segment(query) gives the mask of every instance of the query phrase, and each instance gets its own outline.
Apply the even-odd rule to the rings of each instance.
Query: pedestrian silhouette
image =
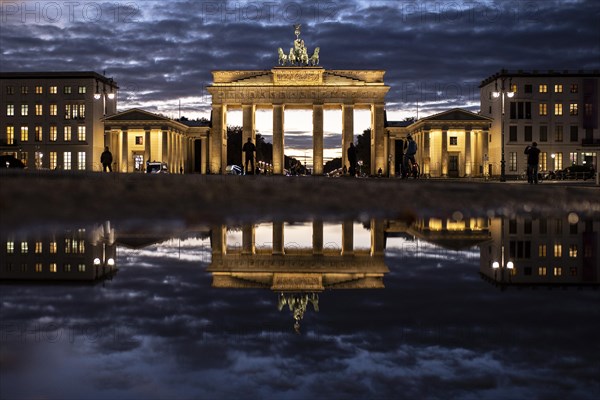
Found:
[[[103,171],[106,172],[112,172],[112,166],[113,158],[108,146],[106,146],[104,151],[101,155],[101,156],[100,160],[103,167]]]

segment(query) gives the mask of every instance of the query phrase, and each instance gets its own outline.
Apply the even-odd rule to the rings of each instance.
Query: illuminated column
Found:
[[[389,144],[388,148],[389,150],[389,154],[388,158],[389,158],[390,178],[396,175],[395,168],[395,138],[390,137],[389,140]]]
[[[144,168],[145,166],[145,162],[147,161],[151,161],[151,139],[150,135],[151,133],[149,129],[146,129],[145,131],[144,146],[145,144],[144,159]]]
[[[384,125],[384,106],[381,102],[377,104],[372,104],[371,109],[372,124],[371,139],[371,174],[376,175],[379,169],[381,169],[383,174],[387,174],[387,160],[385,160]]]
[[[173,133],[169,128],[168,135],[168,168],[170,173],[173,173],[174,169],[173,164],[174,166],[174,146]]]
[[[343,104],[342,107],[342,166],[346,166],[349,169],[350,166],[347,157],[347,152],[350,145],[353,141],[354,125],[354,104]]]
[[[110,151],[114,151],[114,149],[112,149],[112,134],[110,129],[105,129],[105,142],[104,140],[105,146],[108,146]],[[102,150],[104,150],[103,148]]]
[[[128,146],[128,133],[127,129],[122,129],[122,146],[121,163],[120,161],[121,168],[121,172],[128,172],[129,151]]]
[[[185,161],[185,142],[182,133],[178,132],[177,134],[178,144],[178,158],[177,171],[178,173],[182,173],[183,166]]]
[[[208,139],[203,137],[203,138],[199,139],[201,140],[201,161],[200,165],[201,171],[200,171],[203,175],[207,173],[207,165],[208,159],[207,161],[208,154],[207,145]]]
[[[242,147],[248,140],[249,137],[256,146],[255,133],[255,106],[253,105],[244,104],[242,107],[243,116],[242,139]],[[245,152],[242,151],[242,167],[245,168],[246,162],[246,157]],[[254,173],[254,171],[251,172]]]
[[[423,130],[423,139],[424,143],[423,148],[423,159],[422,163],[424,164],[421,172],[425,174],[429,175],[431,170],[431,136],[429,130]]]
[[[465,176],[470,177],[472,174],[472,166],[471,143],[471,138],[472,132],[470,127],[466,129],[465,130]]]
[[[342,222],[342,255],[350,255],[354,254],[353,247],[353,220],[346,220]]]
[[[283,222],[273,222],[273,244],[272,255],[284,255],[284,226]]]
[[[250,255],[255,254],[255,226],[251,224],[247,224],[242,226],[242,255]]]
[[[385,243],[384,226],[383,220],[377,219],[371,219],[371,256],[382,255],[384,254]]]
[[[484,176],[488,176],[489,169],[488,165],[489,159],[489,132],[486,128],[482,132],[481,137],[482,159],[482,163],[484,171],[483,172]]]
[[[312,242],[313,246],[313,255],[323,255],[323,220],[315,220],[312,224],[313,234],[313,238]]]
[[[443,177],[447,177],[448,171],[448,134],[447,129],[443,129],[442,132],[442,141],[441,146],[442,144],[441,155],[442,158],[441,163],[442,169],[441,174]]]
[[[284,106],[281,104],[273,104],[273,173],[281,175],[284,173],[284,131],[283,133],[284,125]]]
[[[168,131],[166,130],[162,130],[162,157],[161,161],[167,163],[168,163]]]
[[[213,258],[215,256],[221,256],[226,254],[226,226],[222,225],[218,225],[211,228],[211,244]]]
[[[222,164],[222,163],[227,161],[222,159],[222,149],[224,145],[223,139],[226,135],[226,110],[227,106],[223,104],[213,104],[212,109],[212,127],[210,139],[209,172],[213,174],[225,173],[225,169]]]
[[[323,175],[323,150],[324,146],[323,141],[323,135],[324,131],[323,124],[323,104],[313,104],[313,155],[313,175]]]

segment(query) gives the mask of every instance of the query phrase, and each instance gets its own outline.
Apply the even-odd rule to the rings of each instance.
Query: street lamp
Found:
[[[498,82],[496,79],[495,86],[495,91],[492,92],[492,96],[495,98],[501,97],[501,171],[500,182],[506,182],[505,165],[505,95],[510,98],[514,97],[515,92],[511,91],[511,81],[509,81],[509,90],[505,90],[505,84],[506,76],[501,78],[501,87],[498,91]]]

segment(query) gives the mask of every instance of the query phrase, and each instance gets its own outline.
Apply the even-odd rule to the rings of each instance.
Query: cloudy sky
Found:
[[[464,107],[476,112],[479,108],[479,82],[503,68],[529,70],[600,69],[600,4],[597,0],[529,1],[473,0],[461,1],[364,1],[358,0],[314,1],[213,1],[191,0],[157,1],[153,0],[73,1],[16,1],[0,0],[2,28],[0,32],[0,71],[95,70],[114,78],[120,84],[119,109],[135,107],[178,117],[180,101],[182,114],[191,118],[209,116],[210,98],[205,88],[211,83],[211,70],[248,69],[269,69],[277,64],[277,47],[290,48],[294,37],[292,24],[302,23],[302,37],[310,51],[319,45],[321,65],[329,69],[386,69],[385,82],[391,86],[386,106],[390,120],[417,115],[417,103],[420,117],[454,107]],[[326,132],[339,131],[341,115],[326,116]],[[309,132],[311,128],[295,122],[308,119],[300,114],[285,131]],[[356,132],[368,127],[369,115],[356,115]],[[258,115],[257,129],[269,132],[270,117]],[[232,114],[229,123],[241,125],[241,115]]]

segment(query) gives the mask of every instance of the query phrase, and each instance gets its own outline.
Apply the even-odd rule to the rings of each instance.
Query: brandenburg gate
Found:
[[[294,45],[288,55],[279,48],[279,65],[269,70],[213,71],[213,83],[207,88],[212,97],[212,127],[209,139],[209,172],[214,174],[225,173],[227,160],[227,111],[233,109],[242,110],[243,126],[242,144],[250,138],[256,143],[255,113],[257,109],[272,109],[273,121],[273,170],[275,174],[284,174],[284,110],[289,109],[312,109],[313,135],[313,175],[323,175],[323,121],[324,109],[342,109],[342,164],[349,168],[346,151],[353,139],[355,109],[368,109],[371,113],[371,174],[375,174],[380,169],[387,174],[387,143],[384,132],[384,98],[390,88],[383,83],[384,70],[327,70],[319,66],[319,48],[315,49],[312,57],[308,57],[308,51],[300,37],[300,26],[296,25]]]

